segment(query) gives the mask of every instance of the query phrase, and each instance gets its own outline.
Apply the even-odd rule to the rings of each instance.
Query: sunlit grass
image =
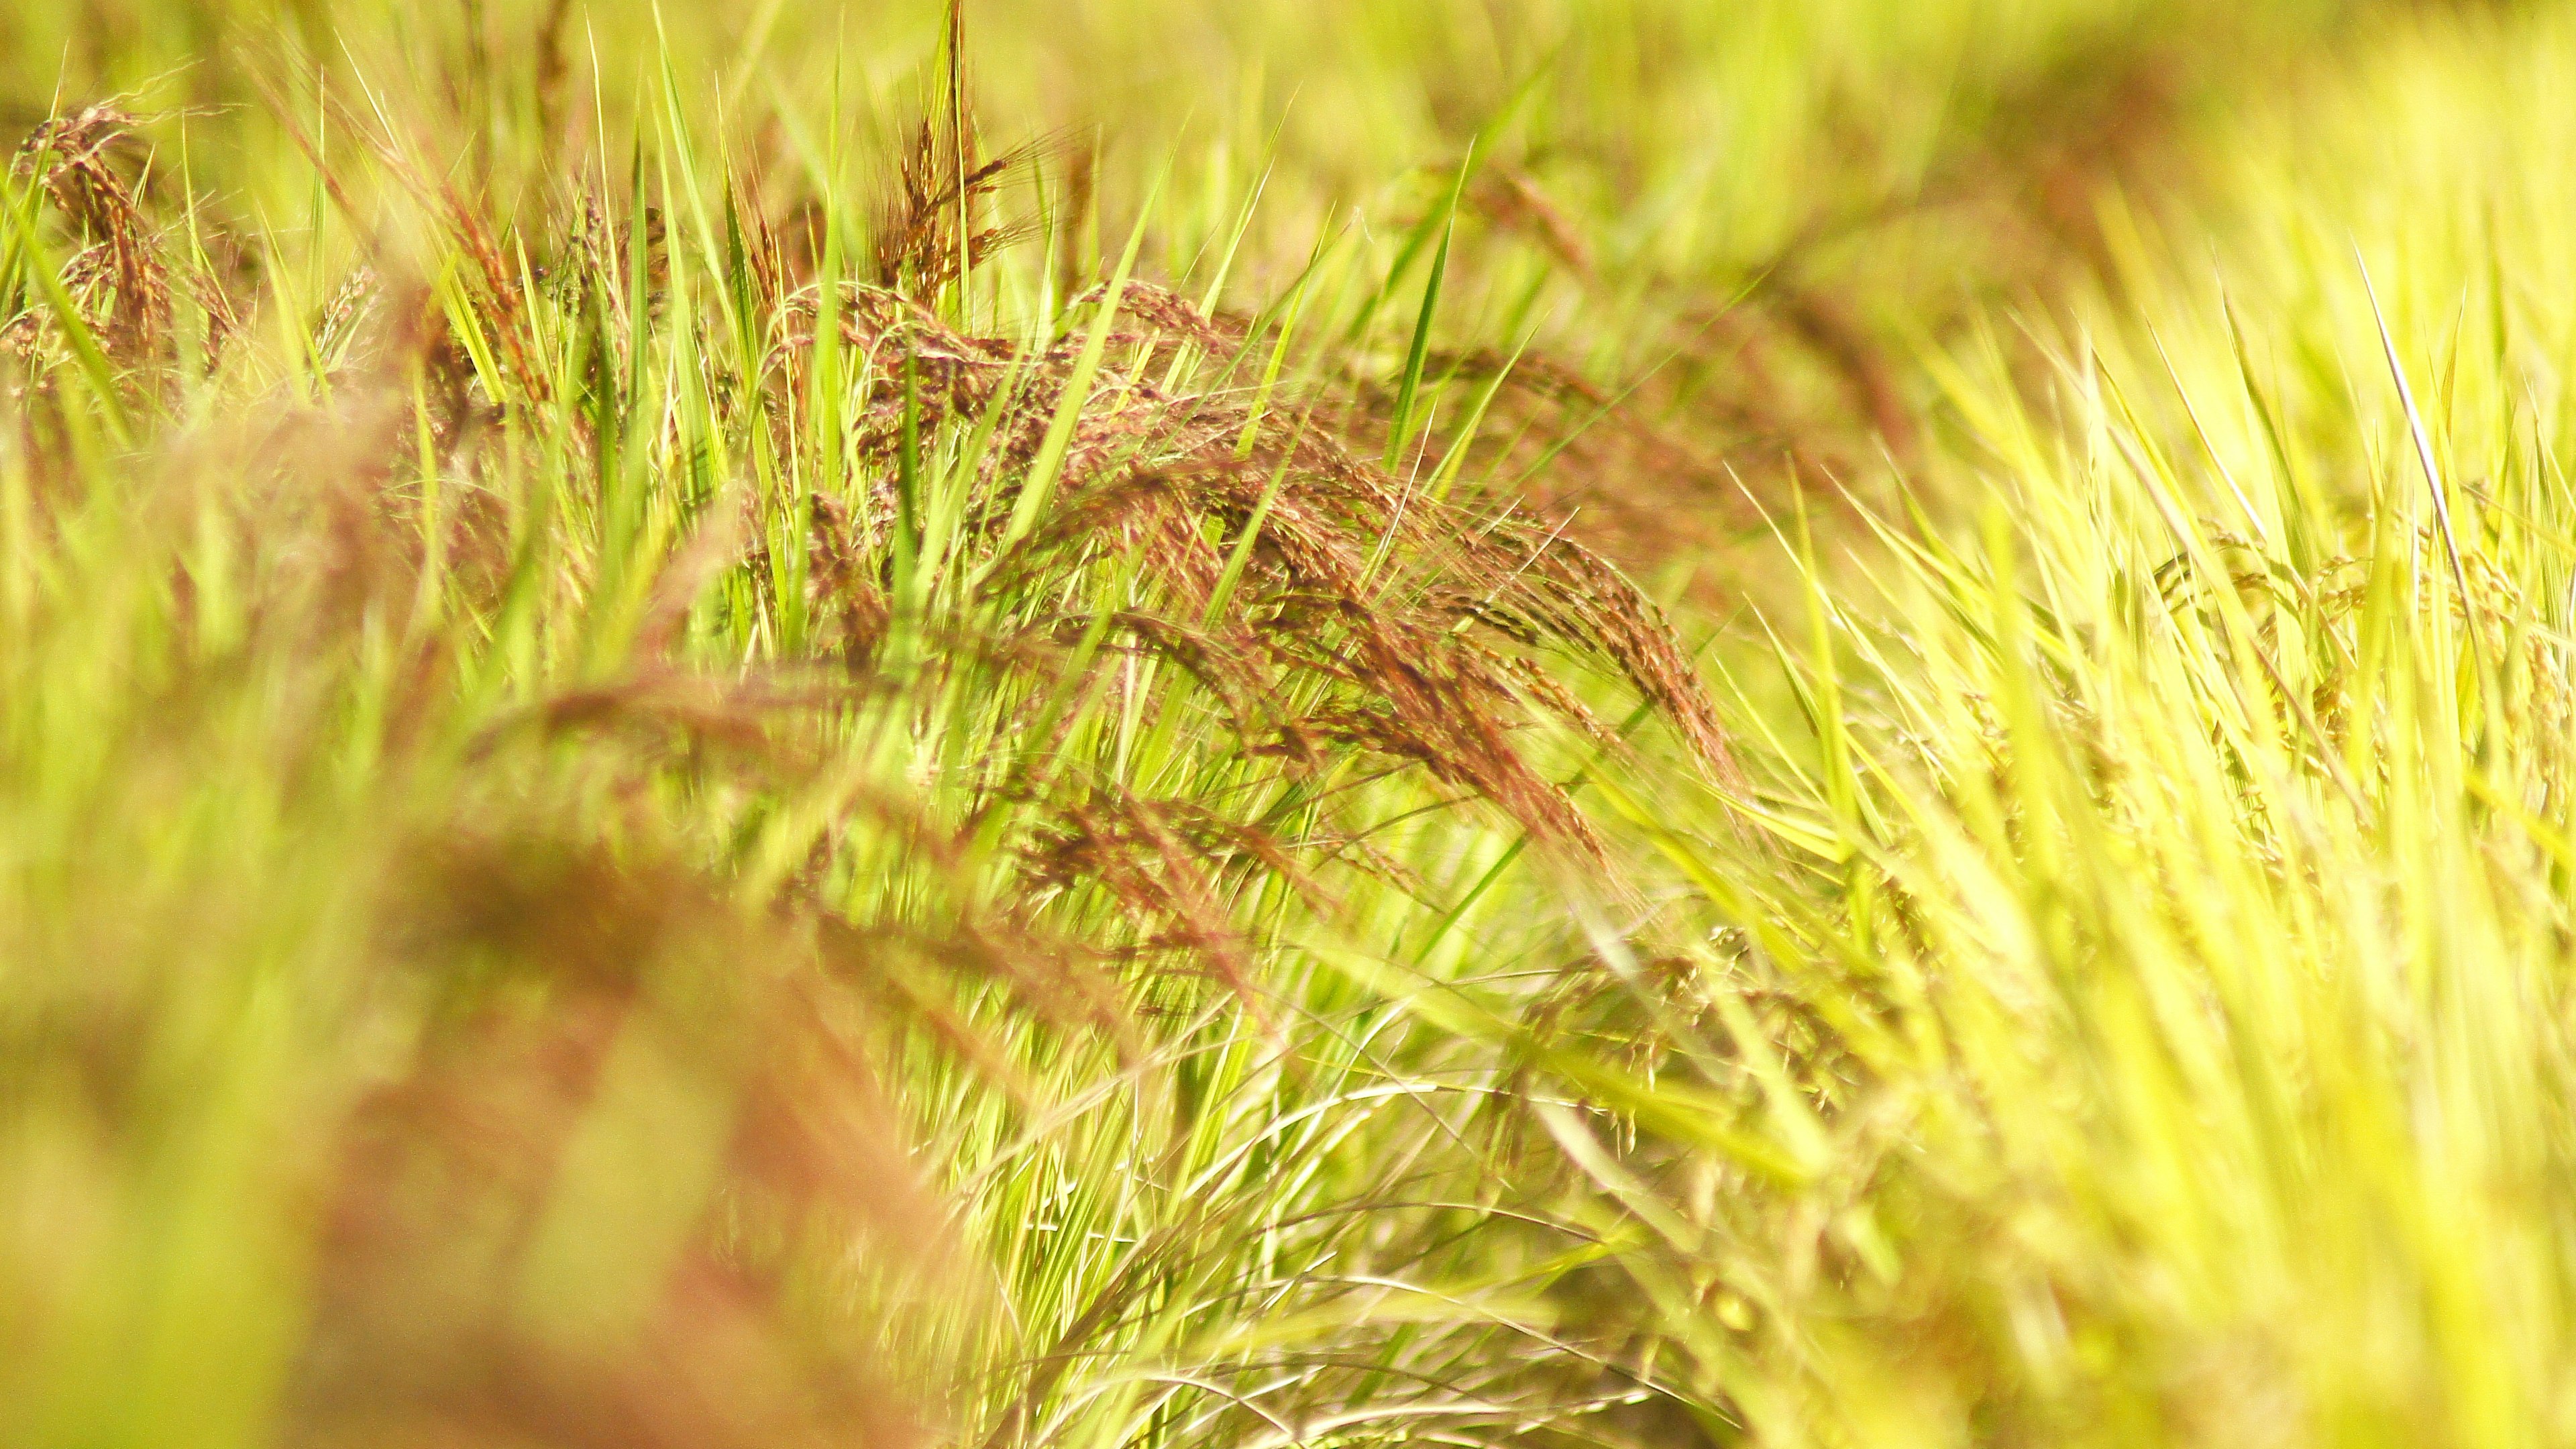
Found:
[[[2090,4],[1014,6],[33,5],[0,22],[27,141],[0,200],[0,1439],[47,1443],[1329,1444],[2537,1443],[2568,1432],[2568,981],[2576,513],[2567,500],[2569,27],[2552,13]],[[2257,86],[2264,56],[2299,45],[2296,82]]]

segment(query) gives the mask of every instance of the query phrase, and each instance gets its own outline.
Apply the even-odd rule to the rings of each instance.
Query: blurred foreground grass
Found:
[[[2547,1443],[2572,1433],[2568,1014],[2576,507],[2568,496],[2570,21],[2482,6],[1968,3],[814,7],[305,4],[25,4],[0,23],[21,130],[0,212],[0,1438],[23,1444],[1320,1444]]]

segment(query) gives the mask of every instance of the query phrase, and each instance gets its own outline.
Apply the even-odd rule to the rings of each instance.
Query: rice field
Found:
[[[747,0],[19,0],[0,20],[0,1443],[29,1446],[887,1446],[891,1449],[1680,1449],[1883,1445],[2538,1446],[2576,1440],[2576,258],[2576,10],[2500,0],[1093,0]]]

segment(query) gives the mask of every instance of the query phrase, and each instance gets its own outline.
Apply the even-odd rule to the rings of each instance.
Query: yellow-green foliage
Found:
[[[1780,837],[1811,883],[1743,871],[1718,827],[1671,835],[1669,803],[1634,812],[1719,908],[1712,1017],[1748,982],[1782,994],[1752,1020],[1797,1049],[1794,1096],[1765,1079],[1736,1026],[1701,1053],[1711,1082],[1739,1078],[1744,1131],[1813,1174],[1764,1191],[1761,1155],[1679,1147],[1668,1170],[1703,1186],[1666,1203],[1648,1280],[1672,1301],[1746,1305],[1700,1335],[1693,1362],[1777,1440],[2528,1443],[2566,1433],[2567,1260],[2569,552],[2561,252],[2553,224],[2571,34],[2560,19],[2399,25],[2332,85],[2256,111],[2209,155],[2215,222],[2120,223],[2122,273],[2050,338],[2037,383],[2006,377],[2002,345],[1935,363],[1958,419],[1955,470],[1989,490],[1957,526],[1892,530],[1871,593],[1827,598],[1779,657],[1827,726],[1780,761]]]
[[[0,1440],[20,1444],[1327,1445],[2540,1444],[2576,1435],[2576,1041],[2576,503],[2570,493],[2576,26],[2559,8],[2077,0],[883,5],[30,0],[0,19],[0,86],[23,134],[0,198]]]

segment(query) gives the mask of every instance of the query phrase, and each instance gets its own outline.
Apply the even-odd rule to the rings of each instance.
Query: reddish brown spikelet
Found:
[[[113,103],[102,103],[39,125],[23,142],[11,162],[12,176],[41,184],[88,246],[65,264],[65,281],[74,294],[104,298],[102,338],[111,355],[131,367],[154,355],[167,335],[171,305],[169,278],[135,190],[112,162],[112,154],[135,136],[137,118]]]

